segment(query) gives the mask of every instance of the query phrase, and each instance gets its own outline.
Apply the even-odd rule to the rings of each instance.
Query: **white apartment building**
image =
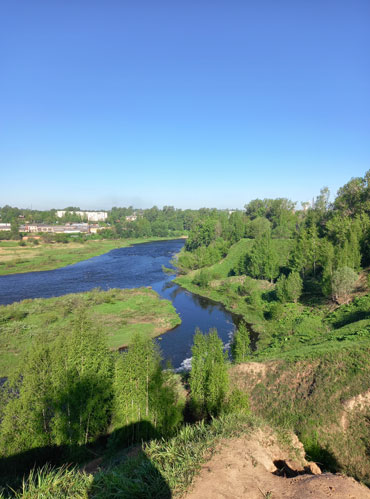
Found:
[[[104,221],[108,218],[108,213],[103,211],[75,211],[77,212],[72,212],[74,213],[82,218],[87,218],[88,221],[95,222]],[[67,210],[58,210],[56,213],[59,218],[63,217],[67,212],[65,211]]]

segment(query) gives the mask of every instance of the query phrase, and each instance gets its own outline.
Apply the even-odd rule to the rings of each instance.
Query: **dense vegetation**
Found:
[[[328,190],[323,188],[314,205],[299,211],[287,200],[254,200],[245,207],[244,228],[236,242],[230,239],[225,228],[208,239],[210,220],[204,226],[204,235],[199,235],[199,227],[190,233],[189,240],[203,241],[198,245],[187,245],[177,261],[182,274],[177,280],[181,285],[194,292],[222,302],[230,310],[241,315],[247,323],[250,334],[245,334],[246,327],[243,323],[235,335],[231,348],[235,362],[264,362],[266,378],[250,377],[250,372],[236,369],[234,382],[250,394],[253,409],[276,424],[289,426],[298,433],[311,457],[333,470],[341,470],[368,482],[370,478],[369,467],[368,429],[369,405],[358,405],[344,431],[340,421],[345,411],[345,401],[367,394],[370,388],[370,284],[368,276],[370,222],[370,172],[364,178],[354,179],[340,189],[334,203],[328,204]],[[215,249],[228,245],[225,253],[213,258]]]
[[[129,348],[121,355],[112,353],[107,347],[106,338],[83,308],[61,333],[44,345],[35,339],[26,357],[2,388],[0,439],[4,483],[12,483],[23,498],[42,490],[46,497],[54,497],[49,490],[81,497],[166,497],[184,490],[217,437],[236,434],[236,427],[243,431],[254,423],[249,411],[262,415],[274,425],[294,430],[304,443],[307,454],[325,469],[345,472],[369,484],[369,406],[355,401],[370,391],[370,300],[368,272],[370,261],[370,171],[363,178],[353,179],[340,189],[333,203],[329,204],[329,191],[324,187],[312,206],[304,204],[300,211],[287,199],[252,200],[242,211],[198,210],[179,213],[175,210],[145,209],[132,227],[160,227],[165,218],[181,219],[190,236],[175,262],[180,274],[176,281],[190,290],[220,302],[242,317],[231,344],[231,360],[226,353],[216,331],[195,333],[191,372],[180,377],[169,368],[163,370],[159,350],[142,333],[132,336]],[[20,489],[19,473],[48,462],[58,465],[67,462],[82,463],[92,453],[104,457],[101,471],[93,477],[75,470],[44,469],[33,473]],[[111,214],[112,234],[128,233],[130,229],[121,220],[134,210],[113,208]],[[148,441],[136,457],[128,458],[124,449],[141,441]],[[345,410],[348,400],[353,400],[355,411]],[[10,467],[15,466],[16,475],[8,476]],[[174,224],[170,230],[180,230]]]
[[[9,375],[13,369],[18,367],[22,363],[24,355],[35,341],[45,344],[53,340],[62,334],[67,334],[81,310],[85,310],[86,318],[102,331],[106,338],[108,347],[114,349],[128,345],[132,337],[137,333],[146,338],[154,337],[173,328],[181,322],[173,306],[169,301],[160,299],[157,293],[147,287],[137,289],[112,289],[108,291],[104,291],[97,289],[84,293],[70,294],[55,298],[26,300],[5,306],[0,306],[0,377]]]
[[[222,343],[214,330],[205,335],[200,332],[196,334],[193,349],[193,369],[189,376],[190,394],[188,400],[178,377],[169,367],[163,370],[160,353],[157,346],[151,339],[140,333],[134,334],[128,348],[121,354],[108,350],[107,336],[97,325],[89,320],[86,304],[81,304],[71,326],[46,343],[36,338],[19,366],[5,382],[0,392],[0,477],[3,484],[10,483],[17,487],[22,474],[33,468],[50,462],[57,465],[67,462],[80,463],[91,459],[90,455],[116,456],[122,449],[136,443],[160,437],[168,439],[180,429],[184,417],[192,421],[203,420],[208,421],[214,416],[233,414],[246,415],[248,411],[248,398],[239,390],[230,388],[227,362]],[[60,489],[74,487],[76,483],[83,488],[92,484],[86,477],[66,472]],[[44,471],[41,475],[49,485],[61,475]],[[127,486],[133,487],[120,476],[119,494],[124,494]],[[194,462],[188,472],[193,473],[200,463]],[[199,443],[203,453],[205,444]],[[198,460],[202,459],[202,453],[198,452]],[[199,426],[203,433],[206,426]],[[190,434],[185,429],[185,438]],[[3,493],[10,493],[8,488]]]
[[[107,212],[107,218],[105,222],[99,222],[101,230],[98,234],[87,238],[110,239],[164,237],[178,237],[188,233],[195,222],[210,214],[228,213],[226,211],[203,208],[196,210],[185,209],[187,210],[176,209],[172,206],[164,206],[161,210],[155,206],[149,209],[135,209],[131,207],[114,207]],[[82,219],[75,211],[79,211],[79,207],[67,207],[65,216],[58,218],[55,209],[43,211],[17,208],[6,205],[0,208],[0,223],[11,223],[11,231],[0,232],[0,239],[20,239],[19,230],[20,224],[31,223],[62,224],[86,221],[88,219]],[[53,240],[66,243],[70,240],[75,240],[77,235],[42,233],[42,238],[49,241]],[[86,235],[77,236],[78,239],[86,240]]]

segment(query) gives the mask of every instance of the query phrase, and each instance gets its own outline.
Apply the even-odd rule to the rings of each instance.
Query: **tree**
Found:
[[[279,260],[277,252],[270,235],[268,234],[255,240],[250,255],[246,255],[245,269],[246,273],[254,278],[267,279],[271,282],[279,275]]]
[[[137,334],[133,338],[127,351],[116,356],[114,379],[114,395],[112,424],[114,429],[119,431],[114,440],[122,442],[133,442],[155,436],[152,432],[163,435],[171,433],[181,420],[181,409],[178,403],[176,392],[170,371],[163,372],[161,366],[161,357],[157,346],[150,338]]]
[[[324,295],[329,296],[331,295],[331,289],[333,275],[335,268],[335,254],[334,247],[332,243],[326,239],[322,239],[320,243],[320,262],[322,267],[321,288]]]
[[[248,223],[247,228],[247,235],[252,238],[256,239],[261,237],[266,234],[269,234],[271,230],[271,224],[267,218],[261,217],[257,217]]]
[[[322,215],[328,210],[329,206],[329,202],[330,192],[328,188],[329,187],[323,187],[320,191],[320,195],[316,197],[316,199],[314,205],[314,209],[320,212],[321,216]]]
[[[353,290],[354,286],[358,279],[357,273],[352,269],[348,267],[338,268],[333,274],[332,283],[332,299],[340,303],[346,302],[348,299],[350,294]]]
[[[216,220],[208,217],[207,218],[198,220],[193,226],[188,239],[186,243],[186,250],[193,251],[201,246],[207,246],[215,239],[216,233]]]
[[[192,367],[189,381],[191,393],[191,405],[196,417],[201,418],[207,416],[213,416],[219,414],[226,399],[229,387],[229,380],[226,361],[227,356],[223,349],[223,344],[217,333],[217,329],[211,329],[208,334],[204,335],[198,329],[195,334],[192,350]]]
[[[281,302],[297,302],[302,292],[303,283],[301,278],[298,272],[291,272],[287,277],[283,274],[278,278],[276,285],[276,294],[278,298]]]
[[[54,356],[51,373],[54,391],[52,429],[56,444],[76,444],[81,445],[91,441],[106,431],[109,422],[112,396],[112,358],[106,342],[106,336],[100,329],[95,327],[86,317],[86,312],[82,308],[75,321],[72,331],[60,335],[53,350]]]
[[[246,326],[243,322],[238,328],[234,334],[233,339],[231,345],[231,351],[233,359],[235,363],[241,363],[245,362],[249,359],[251,351],[250,348],[250,339],[249,332]]]
[[[7,456],[23,452],[31,449],[53,444],[53,439],[51,427],[53,388],[49,373],[52,363],[50,349],[37,342],[28,353],[20,369],[8,380],[3,389],[2,412],[0,431],[0,455]]]
[[[19,231],[19,222],[16,218],[12,219],[11,223],[10,238],[14,240],[18,240],[21,239],[21,235]]]

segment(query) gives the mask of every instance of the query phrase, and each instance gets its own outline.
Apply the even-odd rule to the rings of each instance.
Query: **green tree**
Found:
[[[353,291],[355,284],[358,280],[358,276],[356,272],[352,269],[348,267],[343,267],[338,269],[333,273],[332,284],[332,298],[339,303],[342,303],[348,300],[351,292]]]
[[[322,239],[320,243],[320,261],[322,268],[321,288],[324,295],[329,296],[331,295],[332,288],[331,288],[334,270],[335,270],[335,252],[334,247],[332,243],[326,239]]]
[[[20,369],[8,380],[3,389],[2,398],[2,419],[0,427],[0,456],[8,456],[35,448],[53,444],[53,438],[51,428],[53,389],[50,373],[50,368],[52,364],[52,356],[49,348],[37,343],[28,353]]]
[[[19,231],[19,226],[20,228],[19,221],[15,218],[13,219],[12,219],[11,223],[10,238],[14,240],[18,240],[21,239],[21,235]]]
[[[193,226],[186,243],[186,250],[193,251],[201,246],[207,246],[215,239],[216,235],[216,220],[209,217],[198,220]]]
[[[277,252],[270,235],[268,234],[260,238],[256,239],[252,248],[250,255],[247,255],[246,259],[245,268],[247,274],[253,277],[261,279],[266,279],[272,281],[279,275],[279,260]]]
[[[231,345],[231,351],[233,359],[235,363],[242,363],[247,361],[250,357],[251,352],[250,345],[250,336],[246,326],[243,322],[238,328],[234,334],[233,339]]]
[[[171,433],[181,420],[181,410],[170,370],[163,372],[161,365],[161,357],[157,346],[150,338],[137,334],[133,338],[129,347],[126,352],[116,356],[114,380],[114,396],[112,426],[118,433],[115,439],[122,442],[133,442],[159,434],[163,435]]]
[[[85,444],[106,431],[110,417],[112,394],[112,360],[106,341],[106,335],[87,320],[85,311],[81,310],[75,321],[72,331],[61,335],[56,342],[52,369],[53,387],[54,391],[52,429],[56,444]]]
[[[270,221],[266,218],[262,217],[257,217],[249,222],[247,225],[247,229],[246,229],[248,237],[255,238],[255,239],[260,238],[264,235],[269,234],[271,230],[271,225]]]
[[[198,329],[194,336],[194,341],[192,349],[192,367],[189,381],[191,393],[191,405],[195,415],[199,418],[216,415],[220,413],[225,402],[229,387],[229,380],[226,361],[227,356],[223,349],[223,344],[215,329],[211,329],[207,335],[203,335]]]
[[[288,276],[285,285],[285,290],[287,301],[291,301],[295,303],[298,301],[302,293],[303,283],[301,278],[298,272],[291,272]]]

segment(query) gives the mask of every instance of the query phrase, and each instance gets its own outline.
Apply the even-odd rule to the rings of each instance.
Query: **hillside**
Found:
[[[263,498],[278,499],[282,498],[291,499],[324,499],[328,497],[340,499],[348,498],[365,499],[370,498],[370,492],[367,488],[350,478],[329,473],[321,474],[320,468],[316,464],[307,462],[298,441],[294,442],[289,450],[276,440],[271,432],[260,430],[249,436],[221,442],[215,455],[203,465],[199,476],[195,479],[190,492],[185,495],[185,499],[201,499],[208,497],[215,499],[258,499]]]
[[[91,461],[81,468],[69,468],[54,469],[47,467],[32,473],[14,495],[7,489],[0,490],[0,499],[6,499],[11,497],[24,498],[62,499],[66,497],[99,499],[130,498],[146,499],[153,498],[167,499],[174,498],[199,499],[207,497],[228,499],[239,498],[257,499],[263,497],[273,499],[287,498],[294,499],[323,498],[366,499],[370,497],[369,489],[349,478],[329,473],[322,473],[317,465],[306,460],[302,444],[292,432],[274,428],[252,415],[238,414],[215,419],[207,426],[203,422],[183,427],[174,438],[166,440],[153,440],[149,443],[123,449]]]

